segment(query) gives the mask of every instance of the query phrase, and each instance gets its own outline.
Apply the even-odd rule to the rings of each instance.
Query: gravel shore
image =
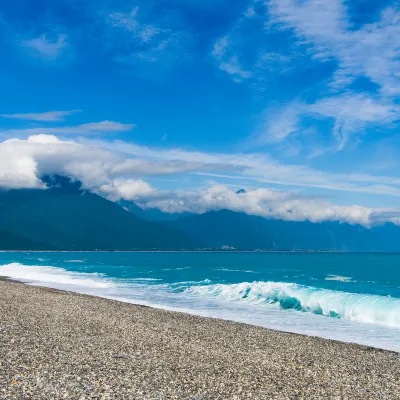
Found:
[[[286,333],[225,321],[197,317],[44,288],[40,288],[2,280],[0,284],[0,399],[222,399],[400,399],[400,354],[310,337]]]

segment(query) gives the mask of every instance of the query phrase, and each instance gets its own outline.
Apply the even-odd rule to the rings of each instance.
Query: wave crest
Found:
[[[246,302],[253,304],[268,304],[277,305],[283,309],[289,309],[323,315],[335,318],[340,318],[352,321],[371,323],[400,328],[400,299],[383,296],[351,293],[305,286],[293,283],[271,282],[257,282],[249,283],[245,282],[237,284],[219,284],[187,288],[186,292],[196,295],[217,297],[222,300]]]

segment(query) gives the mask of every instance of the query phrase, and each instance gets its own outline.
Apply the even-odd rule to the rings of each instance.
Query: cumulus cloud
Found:
[[[316,223],[324,221],[336,221],[369,226],[388,221],[399,224],[399,210],[385,210],[375,209],[359,206],[335,206],[328,202],[315,198],[303,196],[296,192],[279,192],[268,189],[249,190],[245,193],[239,194],[225,186],[215,186],[203,191],[191,192],[151,192],[151,196],[140,199],[140,205],[149,208],[158,208],[167,213],[202,213],[213,210],[220,210],[227,209],[238,212],[265,217],[271,219],[281,219],[287,221],[310,221]]]
[[[99,189],[99,193],[105,195],[109,200],[116,201],[123,199],[124,200],[129,200],[134,201],[139,200],[143,198],[148,198],[157,193],[157,191],[146,182],[141,179],[135,179],[137,180],[129,179],[124,180],[120,179],[116,179],[115,181],[107,185],[102,185]]]
[[[129,188],[133,189],[134,178],[138,179],[144,177],[168,175],[194,171],[221,170],[236,168],[232,166],[195,161],[175,160],[168,160],[161,162],[153,157],[127,155],[125,151],[111,151],[99,146],[62,140],[53,135],[38,134],[25,139],[11,139],[0,143],[0,186],[7,188],[19,187],[24,188],[34,188],[43,186],[39,178],[44,175],[50,175],[55,174],[71,176],[81,181],[86,188],[98,191],[103,190],[114,197],[119,193],[123,194],[120,198],[124,198],[125,193],[130,200]]]
[[[337,190],[361,191],[390,194],[400,197],[400,180],[388,177],[376,177],[360,174],[333,175],[299,166],[283,166],[261,155],[244,155],[190,152],[178,149],[167,150],[153,149],[121,142],[110,143],[95,141],[84,143],[62,140],[52,135],[34,135],[25,140],[19,139],[11,139],[0,143],[0,187],[5,189],[20,188],[46,188],[40,178],[45,175],[57,175],[69,176],[81,181],[85,189],[91,190],[113,201],[124,200],[134,201],[147,208],[158,208],[165,212],[174,213],[190,212],[200,213],[212,210],[228,209],[266,217],[296,221],[309,220],[313,222],[327,221],[337,221],[362,224],[368,226],[374,223],[388,221],[399,222],[399,214],[392,210],[379,210],[354,205],[349,207],[334,205],[317,198],[303,196],[293,191],[279,192],[265,188],[248,191],[239,195],[229,187],[213,184],[208,189],[192,190],[160,190],[146,182],[147,177],[190,173],[194,173],[198,176],[212,176],[235,180],[239,183],[252,179],[259,182],[321,187],[330,187]],[[222,175],[223,170],[232,174]]]

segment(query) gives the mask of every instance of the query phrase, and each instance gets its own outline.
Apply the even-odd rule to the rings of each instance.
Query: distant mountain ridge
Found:
[[[373,227],[369,229],[360,225],[351,225],[346,223],[330,222],[313,223],[308,221],[297,222],[269,219],[226,210],[209,212],[201,215],[194,215],[178,219],[169,225],[190,235],[210,248],[230,247],[239,250],[276,250],[289,251],[296,250],[341,251],[364,252],[368,251],[387,252],[395,252],[400,251],[400,227],[390,223],[380,226]]]
[[[308,221],[296,222],[267,219],[227,210],[211,211],[204,214],[189,214],[177,215],[165,214],[156,209],[144,210],[132,202],[123,201],[115,203],[82,188],[80,182],[57,176],[42,178],[49,188],[45,190],[35,189],[25,189],[0,191],[0,250],[114,250],[199,250],[204,249],[284,251],[298,250],[335,251],[359,251],[396,252],[400,251],[400,228],[392,223],[368,229],[362,226],[336,222],[313,223]],[[238,197],[245,192],[239,190]]]
[[[0,249],[7,250],[126,250],[169,250],[192,249],[197,247],[197,243],[185,234],[161,223],[144,220],[126,211],[118,205],[88,191],[82,190],[79,182],[72,182],[67,178],[59,177],[45,178],[43,180],[50,186],[47,190],[33,189],[25,189],[4,191],[0,191]]]

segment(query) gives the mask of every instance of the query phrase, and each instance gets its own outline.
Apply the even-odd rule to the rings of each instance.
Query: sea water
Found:
[[[204,316],[231,320],[291,332],[362,344],[400,352],[400,254],[295,253],[196,253],[110,253],[32,252],[28,253],[0,253],[0,275],[31,284],[67,290],[129,302]]]

